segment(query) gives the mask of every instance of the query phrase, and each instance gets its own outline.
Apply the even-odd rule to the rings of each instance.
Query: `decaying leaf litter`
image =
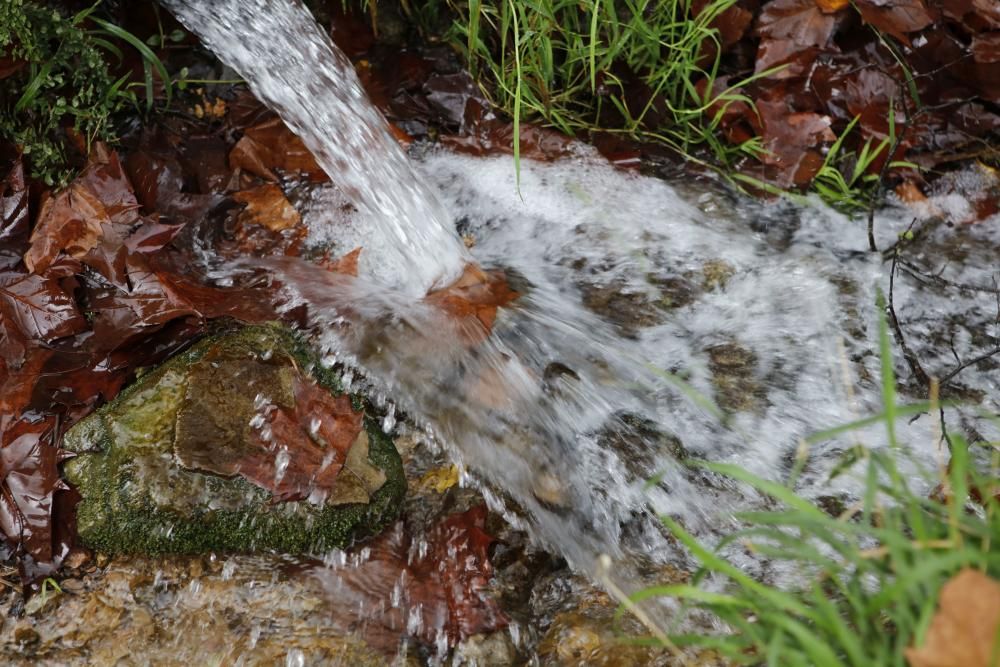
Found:
[[[298,180],[327,181],[309,153],[285,126],[238,87],[199,104],[221,112],[161,116],[124,139],[121,152],[93,144],[82,173],[64,191],[33,192],[20,157],[13,162],[4,182],[0,303],[3,331],[3,531],[29,579],[38,582],[73,554],[72,517],[73,492],[59,479],[60,437],[71,425],[118,392],[137,372],[174,354],[227,319],[259,323],[277,318],[266,297],[276,287],[259,282],[223,288],[192,272],[188,256],[207,229],[211,246],[220,257],[273,255],[300,256],[304,231],[291,200]],[[933,171],[959,159],[994,157],[987,139],[998,130],[995,38],[1000,18],[989,4],[951,2],[932,9],[919,0],[891,4],[775,0],[762,6],[739,2],[718,19],[724,56],[759,73],[780,67],[745,86],[755,110],[741,102],[710,110],[731,142],[758,136],[766,153],[742,167],[743,173],[783,187],[806,186],[820,178],[831,147],[850,125],[853,132],[843,146],[886,145],[862,172],[879,177],[896,174],[885,183],[916,199],[926,177],[905,161]],[[440,51],[403,50],[402,66],[373,39],[362,37],[354,52],[369,90],[405,142],[434,135],[443,146],[480,154],[512,151],[515,126],[495,113],[471,79]],[[487,336],[497,309],[518,296],[502,280],[471,267],[454,287],[427,297],[455,316],[473,319]],[[554,158],[572,153],[569,140],[551,130],[522,123],[518,129],[521,157]],[[634,156],[664,156],[657,147],[598,134],[594,141],[615,163],[637,165]],[[326,270],[355,275],[358,249],[340,258],[310,258]],[[485,577],[490,569],[478,523],[468,529]],[[480,613],[496,628],[503,614],[488,607]],[[893,54],[900,44],[908,49],[907,70]],[[389,554],[399,531],[380,538]],[[978,218],[994,212],[984,200]],[[338,14],[339,26],[358,19]],[[465,625],[460,608],[454,624]],[[472,621],[468,635],[482,628]]]

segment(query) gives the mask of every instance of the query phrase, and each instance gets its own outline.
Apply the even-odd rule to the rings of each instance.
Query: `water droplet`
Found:
[[[283,478],[289,465],[291,457],[286,447],[282,447],[275,456],[275,485],[279,484]]]

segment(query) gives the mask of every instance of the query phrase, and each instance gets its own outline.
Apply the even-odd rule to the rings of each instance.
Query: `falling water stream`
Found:
[[[770,479],[786,478],[801,442],[808,434],[881,411],[875,289],[887,290],[889,265],[868,251],[863,226],[818,205],[753,205],[713,186],[676,184],[618,171],[581,146],[578,157],[549,165],[523,160],[518,184],[511,158],[468,158],[432,151],[411,164],[364,93],[348,59],[338,51],[298,0],[162,0],[166,5],[300,135],[336,185],[315,187],[300,200],[312,245],[346,251],[363,246],[359,280],[318,271],[297,260],[259,260],[220,273],[266,267],[284,286],[285,307],[308,306],[310,330],[329,363],[356,369],[356,384],[387,406],[386,431],[399,431],[396,414],[453,457],[496,510],[580,570],[629,592],[642,584],[636,574],[641,564],[681,559],[655,518],[669,513],[708,537],[734,530],[733,511],[767,503],[745,487],[680,463],[682,458],[731,462]],[[955,229],[930,226],[926,248],[908,259],[895,280],[894,304],[929,372],[939,375],[996,345],[1000,336],[991,255],[1000,244],[997,224]],[[521,297],[501,311],[488,341],[463,345],[472,333],[419,297],[456,278],[470,258],[455,229],[475,240],[471,258],[486,268],[502,269]],[[878,427],[814,444],[797,490],[819,501],[854,491],[852,477],[827,479],[842,452],[858,439],[875,448],[887,445]],[[911,447],[914,461],[943,462],[934,419],[924,416],[900,425],[899,438]],[[963,371],[962,384],[996,411],[997,377],[986,364]],[[890,208],[876,218],[880,247],[890,246],[913,217]],[[996,439],[996,432],[969,408],[950,408],[949,420]],[[759,577],[786,577],[742,553],[731,556]],[[596,566],[606,554],[614,564],[612,575]],[[345,195],[356,211],[336,205]]]

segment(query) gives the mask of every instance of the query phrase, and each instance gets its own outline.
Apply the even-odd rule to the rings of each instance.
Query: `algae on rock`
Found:
[[[78,531],[84,544],[106,552],[183,553],[274,550],[292,553],[346,546],[354,537],[377,532],[397,515],[407,488],[399,455],[359,398],[340,393],[336,376],[316,363],[306,346],[288,331],[277,326],[259,326],[209,338],[140,378],[115,400],[67,432],[63,446],[78,455],[64,465],[66,477],[84,497],[78,507]]]

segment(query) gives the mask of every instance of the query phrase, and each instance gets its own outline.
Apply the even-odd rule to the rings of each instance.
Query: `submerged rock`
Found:
[[[83,496],[77,510],[79,534],[85,545],[107,552],[172,553],[275,550],[293,553],[344,546],[357,536],[377,532],[398,514],[406,487],[400,458],[391,441],[366,412],[363,400],[339,392],[336,376],[320,367],[295,335],[277,326],[261,326],[209,338],[140,378],[114,401],[67,432],[63,446],[78,455],[64,466],[66,477]]]
[[[756,378],[757,358],[753,351],[734,342],[727,342],[708,347],[709,367],[712,374],[712,381],[715,387],[715,400],[720,407],[729,412],[759,412],[765,408],[767,400],[766,389]]]

